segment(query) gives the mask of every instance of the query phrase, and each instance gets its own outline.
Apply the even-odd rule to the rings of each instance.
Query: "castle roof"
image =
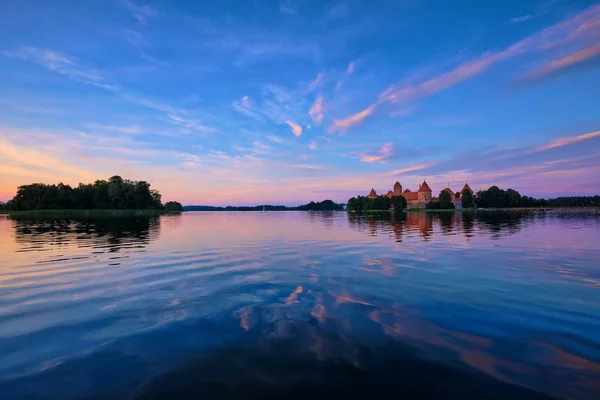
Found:
[[[401,185],[397,180],[396,183],[395,182],[394,187],[396,187],[401,186]]]
[[[410,189],[406,188],[403,193],[411,193]]]
[[[388,191],[386,195],[389,195],[387,196],[392,195],[392,197],[394,193],[392,191]]]
[[[420,185],[419,192],[423,191],[427,191],[431,192],[431,190],[426,181],[422,181],[424,182]]]
[[[465,190],[469,190],[472,194],[473,192],[473,191],[467,183],[465,183],[465,184],[461,191],[462,193]]]
[[[369,194],[369,196],[374,196],[372,195],[376,196],[377,195],[376,191],[372,188]]]

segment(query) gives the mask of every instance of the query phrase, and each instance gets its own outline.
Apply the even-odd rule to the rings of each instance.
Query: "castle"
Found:
[[[432,196],[432,190],[424,180],[417,192],[413,192],[408,188],[402,191],[402,185],[398,182],[395,183],[393,187],[393,191],[389,191],[384,195],[389,198],[395,196],[402,196],[406,199],[408,208],[424,208],[427,203],[439,201],[439,198]],[[455,192],[448,188],[442,190],[449,193],[453,204],[457,208],[462,208],[462,196],[465,191],[469,191],[473,195],[473,191],[466,182],[461,191]],[[367,197],[372,199],[378,196],[375,190],[373,188],[367,196]]]

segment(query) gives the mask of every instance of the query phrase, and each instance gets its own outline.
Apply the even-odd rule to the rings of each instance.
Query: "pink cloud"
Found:
[[[321,123],[324,117],[323,108],[323,97],[318,97],[315,101],[315,102],[312,106],[309,111],[309,115],[310,115],[312,119],[317,125]]]
[[[362,123],[366,119],[373,114],[376,108],[376,105],[371,105],[363,110],[346,118],[339,120],[334,120],[333,124],[330,128],[330,130],[347,130]]]
[[[242,97],[242,103],[244,107],[248,108],[250,107],[249,102],[249,98],[246,94],[246,96]]]
[[[406,173],[420,170],[436,165],[436,162],[430,162],[432,163],[428,163],[416,165],[402,169],[396,170],[393,171],[388,174],[390,176],[394,176],[401,175]]]
[[[535,70],[529,73],[524,76],[525,79],[533,79],[541,77],[584,61],[591,59],[600,55],[600,42],[594,44],[574,52],[566,56],[554,60],[546,65]]]
[[[368,163],[373,163],[377,162],[384,163],[388,158],[392,157],[395,153],[394,144],[390,142],[383,145],[379,151],[379,153],[375,155],[362,154],[360,157],[360,161]]]
[[[312,150],[316,150],[318,147],[316,141],[312,141],[309,146],[309,148],[312,152]]]
[[[308,87],[307,92],[311,92],[320,87],[324,82],[325,78],[325,74],[323,73],[319,73],[315,78],[314,80],[310,82]]]
[[[596,137],[600,137],[600,131],[596,131],[589,133],[580,135],[572,137],[559,138],[544,146],[539,147],[535,150],[541,151],[555,148],[565,146],[585,140],[591,139]]]
[[[489,52],[463,63],[452,70],[435,77],[413,84],[408,84],[404,82],[392,85],[380,94],[377,100],[367,108],[355,114],[343,119],[334,121],[333,129],[347,130],[361,123],[374,114],[375,109],[384,103],[403,104],[416,101],[456,85],[466,80],[479,75],[496,63],[508,60],[525,53],[545,50],[577,42],[596,41],[600,35],[600,5],[591,7],[575,16],[534,34],[518,42],[499,52]],[[569,58],[559,60],[550,68],[562,68],[570,63],[579,62],[592,57],[599,52],[595,45],[574,54]]]
[[[301,136],[302,134],[302,126],[292,121],[290,121],[286,120],[285,123],[289,125],[291,127],[293,134],[297,137]]]

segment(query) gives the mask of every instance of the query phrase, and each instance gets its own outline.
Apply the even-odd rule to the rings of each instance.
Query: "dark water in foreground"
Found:
[[[32,398],[59,399],[99,398],[281,398],[286,397],[373,398],[533,398],[600,399],[600,216],[597,212],[499,213],[474,215],[409,213],[400,219],[332,213],[273,212],[243,213],[208,212],[150,218],[81,219],[65,221],[0,219],[0,399]]]

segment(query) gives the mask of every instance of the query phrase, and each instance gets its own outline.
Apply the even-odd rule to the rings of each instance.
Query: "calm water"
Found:
[[[600,398],[600,213],[590,212],[467,215],[410,213],[401,218],[356,216],[343,213],[272,212],[262,213],[188,213],[179,216],[62,220],[15,220],[0,216],[0,399],[142,398],[296,397],[433,398]]]

